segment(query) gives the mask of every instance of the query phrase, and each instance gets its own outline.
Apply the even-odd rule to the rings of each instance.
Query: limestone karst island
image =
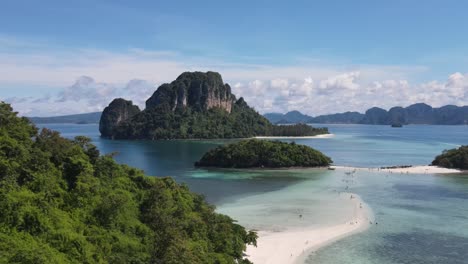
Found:
[[[284,126],[280,125],[274,125],[248,105],[242,97],[238,99],[232,94],[230,84],[225,84],[220,74],[215,72],[184,72],[177,79],[169,84],[164,84],[158,87],[151,97],[146,100],[146,108],[142,111],[130,101],[125,100],[121,98],[115,99],[104,110],[101,117],[99,127],[102,136],[115,139],[198,139],[247,138],[257,136],[312,136],[329,133],[326,128],[315,128],[302,124]]]

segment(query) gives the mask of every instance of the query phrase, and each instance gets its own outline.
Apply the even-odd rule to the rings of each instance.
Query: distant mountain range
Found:
[[[285,114],[277,113],[270,113],[264,114],[264,117],[268,119],[270,122],[275,123],[305,123],[309,122],[312,118],[313,117],[300,113],[302,112],[296,111],[291,111]]]
[[[89,113],[79,114],[48,117],[27,117],[34,123],[39,124],[62,123],[74,123],[78,124],[95,123],[99,123],[99,121],[101,117],[102,112],[93,112]]]
[[[405,108],[401,107],[394,107],[387,111],[381,108],[375,107],[368,109],[364,114],[357,112],[349,112],[317,116],[313,117],[303,114],[298,111],[292,111],[285,114],[275,113],[268,113],[263,115],[273,123],[321,123],[362,124],[373,124],[380,125],[403,124],[426,124],[449,125],[455,125],[468,124],[468,106],[463,106],[447,105],[439,108],[435,108],[423,103],[416,103]]]
[[[321,115],[314,117],[304,114],[298,111],[291,111],[285,114],[279,113],[267,113],[263,116],[275,124],[301,123],[344,124],[373,124],[388,125],[396,123],[407,124],[428,124],[453,125],[468,124],[468,106],[464,106],[460,107],[452,105],[447,105],[439,108],[435,108],[423,103],[417,103],[409,106],[405,108],[401,107],[393,107],[388,111],[382,108],[374,107],[367,110],[364,114],[357,112],[348,112],[325,115]],[[37,123],[99,123],[102,112],[93,112],[91,113],[46,117],[28,117],[32,122]]]

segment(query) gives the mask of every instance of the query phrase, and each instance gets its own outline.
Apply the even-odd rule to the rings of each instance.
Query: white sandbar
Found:
[[[325,245],[344,237],[367,229],[374,220],[371,209],[356,194],[346,193],[342,193],[343,199],[351,199],[353,202],[353,213],[346,222],[337,225],[320,228],[315,226],[310,228],[305,228],[275,232],[258,231],[257,247],[252,246],[248,246],[246,252],[247,258],[255,264],[280,264],[303,263],[310,253]]]

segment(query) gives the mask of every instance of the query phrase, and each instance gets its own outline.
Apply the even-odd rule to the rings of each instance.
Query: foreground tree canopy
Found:
[[[77,137],[74,141],[63,138],[56,132],[44,129],[40,132],[24,118],[17,117],[8,104],[0,103],[0,263],[214,263],[250,263],[242,255],[247,244],[256,244],[256,233],[247,231],[227,216],[215,213],[214,207],[206,203],[202,196],[190,192],[186,186],[180,185],[169,178],[146,177],[140,170],[116,163],[110,156],[101,156],[87,137]]]
[[[436,157],[432,164],[438,166],[448,168],[452,168],[464,170],[468,170],[468,146],[462,146],[457,149],[446,150],[440,155]]]
[[[250,139],[226,145],[220,146],[205,153],[201,159],[194,166],[207,167],[242,168],[257,168],[264,167],[269,168],[292,167],[316,167],[327,166],[331,164],[332,160],[321,152],[307,146],[294,144],[294,142],[288,143],[277,141]]]
[[[207,138],[246,138],[256,136],[311,136],[328,133],[327,128],[314,128],[306,125],[284,126],[273,125],[264,117],[248,106],[242,97],[238,99],[231,92],[230,86],[224,83],[219,73],[213,72],[185,72],[169,84],[162,84],[146,102],[146,108],[142,111],[130,101],[119,98],[114,100],[104,109],[100,121],[100,131],[102,136],[115,139],[180,139]]]

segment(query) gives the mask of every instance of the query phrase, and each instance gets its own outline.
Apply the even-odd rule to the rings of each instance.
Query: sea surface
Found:
[[[343,223],[350,213],[349,205],[339,196],[339,192],[350,192],[358,194],[373,210],[376,222],[366,231],[347,237],[314,252],[309,256],[307,263],[339,264],[394,263],[468,263],[468,175],[449,175],[381,173],[359,170],[351,174],[341,170],[330,171],[323,169],[289,170],[215,170],[195,169],[192,164],[201,157],[205,151],[233,140],[137,141],[115,141],[100,138],[97,124],[78,125],[74,124],[46,124],[48,128],[60,131],[66,137],[84,135],[90,137],[102,153],[117,152],[116,160],[139,168],[153,176],[173,176],[178,182],[187,184],[192,190],[204,195],[208,201],[217,205],[219,212],[227,214],[249,228],[275,231],[312,226],[325,226]],[[392,128],[388,126],[356,125],[326,125],[334,136],[330,138],[296,139],[296,143],[310,146],[320,150],[333,159],[335,165],[361,167],[376,167],[398,165],[427,165],[444,150],[468,144],[468,126],[409,125],[402,128]]]

